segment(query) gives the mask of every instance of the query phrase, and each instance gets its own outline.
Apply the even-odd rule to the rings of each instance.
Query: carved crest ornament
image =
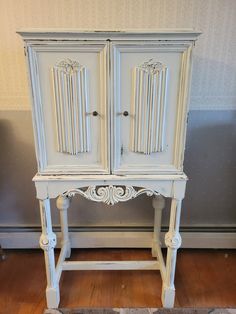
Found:
[[[160,62],[152,60],[154,59],[149,59],[149,60],[140,65],[139,64],[139,68],[145,71],[146,72],[150,73],[155,74],[162,70],[164,70],[162,69],[166,67]]]
[[[78,61],[74,61],[68,58],[57,63],[55,67],[58,68],[60,68],[60,70],[67,74],[72,74],[72,73],[77,71],[83,67]]]

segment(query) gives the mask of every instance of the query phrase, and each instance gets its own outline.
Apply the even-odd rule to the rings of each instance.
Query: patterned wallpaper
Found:
[[[110,30],[114,29],[137,28],[149,29],[162,28],[196,28],[202,30],[203,34],[197,43],[194,55],[193,77],[191,95],[191,109],[215,110],[220,109],[236,110],[236,0],[39,0],[0,0],[0,110],[26,110],[30,108],[27,80],[22,41],[15,31],[20,28],[51,28],[68,28],[101,29]]]

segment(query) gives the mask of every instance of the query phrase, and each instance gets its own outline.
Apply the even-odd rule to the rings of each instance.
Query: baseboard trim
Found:
[[[152,243],[152,228],[148,227],[122,227],[108,228],[96,227],[87,228],[80,227],[76,228],[71,228],[70,234],[72,246],[74,248],[139,248],[150,248]],[[192,228],[181,228],[182,244],[182,248],[193,248],[236,249],[236,230],[233,228],[226,228],[217,230],[216,226],[212,231],[212,228],[207,229]],[[3,248],[12,249],[22,249],[39,248],[38,242],[40,234],[40,227],[28,228],[5,228],[0,228],[0,243]],[[60,245],[60,236],[59,228],[54,228],[57,235],[58,243]],[[164,229],[161,234],[162,243],[164,243],[164,235],[166,231],[166,228],[162,228]]]

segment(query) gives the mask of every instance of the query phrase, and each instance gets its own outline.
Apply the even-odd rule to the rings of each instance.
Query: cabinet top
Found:
[[[40,40],[175,40],[179,41],[188,40],[195,41],[202,32],[194,29],[158,29],[154,30],[150,29],[142,30],[137,29],[129,30],[92,30],[70,29],[33,29],[20,29],[17,33],[21,35],[25,41]]]

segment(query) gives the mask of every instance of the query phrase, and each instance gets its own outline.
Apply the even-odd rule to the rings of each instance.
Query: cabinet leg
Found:
[[[177,253],[177,249],[181,246],[181,237],[179,233],[179,229],[181,209],[181,200],[172,199],[169,229],[165,236],[165,243],[167,247],[166,271],[165,279],[163,283],[162,292],[162,302],[164,307],[171,308],[174,306],[175,292],[174,282],[176,262]]]
[[[54,248],[56,245],[56,236],[52,230],[51,216],[50,207],[50,202],[49,198],[44,200],[40,200],[40,210],[41,218],[42,232],[39,243],[41,248],[44,250],[45,264],[46,268],[47,286],[46,290],[47,308],[57,308],[59,304],[60,298],[59,289],[59,285],[56,278]]]
[[[153,234],[152,251],[152,255],[153,257],[157,257],[157,246],[160,242],[161,223],[162,213],[163,208],[164,210],[165,204],[165,200],[163,196],[159,195],[154,197],[152,201],[152,205],[154,209],[154,230]]]
[[[69,258],[71,255],[71,248],[69,236],[68,227],[68,209],[70,205],[70,198],[69,198],[66,196],[59,196],[57,199],[57,208],[59,209],[60,213],[61,232],[62,236],[61,247],[66,246],[66,258]]]

